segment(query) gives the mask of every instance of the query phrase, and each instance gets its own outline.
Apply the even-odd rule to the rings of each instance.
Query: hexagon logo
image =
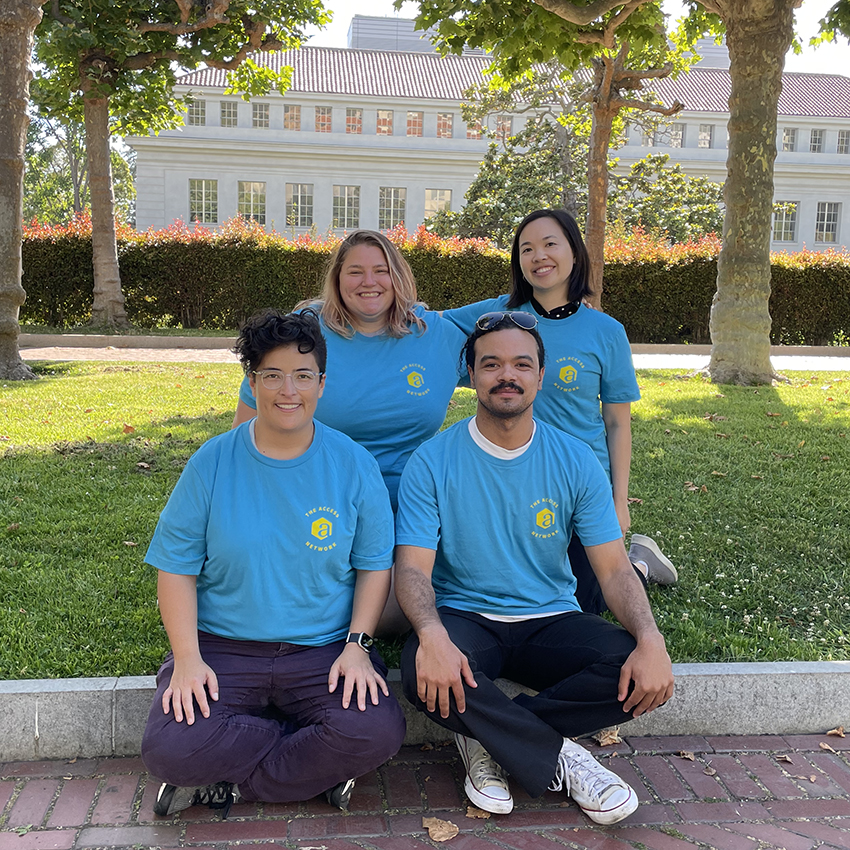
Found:
[[[323,517],[313,522],[311,528],[312,535],[318,539],[323,540],[331,536],[333,527],[331,522]]]
[[[577,377],[577,369],[573,366],[565,366],[560,370],[559,377],[564,383],[569,384],[575,381]]]
[[[423,375],[417,372],[413,371],[408,374],[407,380],[410,385],[415,388],[420,388],[424,383],[424,379]]]
[[[536,522],[538,526],[545,529],[551,527],[555,521],[555,516],[553,512],[547,508],[538,512],[536,516]]]

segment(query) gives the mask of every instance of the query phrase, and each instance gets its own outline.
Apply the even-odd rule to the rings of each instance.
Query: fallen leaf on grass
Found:
[[[729,438],[730,436],[729,434],[720,432],[715,432],[715,436],[718,438]]]
[[[784,754],[779,756],[778,755],[777,760],[785,763],[793,764],[793,761],[790,756]]]
[[[691,761],[695,761],[695,756],[693,752],[687,751],[680,751],[675,754],[680,758]]]
[[[689,491],[697,492],[700,488],[691,481],[686,481],[684,485],[685,489]]]
[[[837,754],[837,753],[829,744],[824,742],[820,742],[819,745],[820,749],[831,752],[835,754]]]
[[[15,531],[19,529],[20,527],[20,523],[15,522],[8,525],[6,530],[9,531]]]
[[[135,465],[141,469],[148,470],[151,468],[150,464],[149,464],[145,462],[139,462]]]
[[[442,842],[447,841],[457,836],[459,832],[459,828],[453,823],[436,818],[432,818],[423,817],[422,822],[422,826],[428,831],[430,839],[437,842]]]
[[[705,493],[709,492],[707,486],[703,484],[700,488],[700,492]]]
[[[0,435],[0,441],[10,441],[12,438],[8,436],[4,435]]]
[[[124,423],[122,431],[126,434],[129,433],[133,433],[136,429],[132,426],[128,424]]]
[[[782,414],[775,412],[769,412],[769,411],[765,414],[769,417],[778,417]]]
[[[710,766],[707,766],[703,771],[704,775],[712,776],[716,775],[717,771],[717,770]]]
[[[711,475],[721,477],[726,477],[728,473],[721,472],[715,470],[711,472]]]
[[[629,497],[627,501],[628,501],[629,504],[643,504],[643,499],[635,497]]]
[[[601,747],[615,745],[622,742],[622,738],[619,734],[619,726],[604,729],[590,737]]]
[[[750,479],[763,480],[763,476],[754,474],[752,474]]]
[[[831,460],[831,457],[827,455],[820,456],[822,461],[827,461]]]
[[[805,440],[801,440],[798,444],[798,448],[802,448],[805,444],[806,441]]]
[[[92,408],[88,408],[83,411],[86,413],[93,412],[94,409]]]
[[[843,726],[839,726],[826,732],[826,736],[832,736],[844,738],[845,736],[845,731]]]
[[[488,819],[491,817],[490,813],[479,808],[472,806],[467,806],[466,816],[467,818]]]
[[[130,541],[123,541],[123,545],[130,547],[136,547],[138,544],[136,542]]]

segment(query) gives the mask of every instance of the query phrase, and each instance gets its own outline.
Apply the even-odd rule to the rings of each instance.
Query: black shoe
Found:
[[[233,783],[225,782],[220,782],[204,786],[184,787],[163,783],[158,793],[153,809],[156,815],[166,817],[195,805],[206,805],[212,809],[223,809],[222,817],[226,818],[232,804],[241,800],[238,790]]]
[[[355,779],[351,778],[338,784],[325,792],[326,799],[329,804],[344,811],[348,811],[352,792],[355,784]]]

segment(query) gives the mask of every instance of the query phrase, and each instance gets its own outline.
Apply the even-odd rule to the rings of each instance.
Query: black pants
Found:
[[[515,623],[494,622],[476,614],[443,607],[438,611],[452,641],[467,656],[478,688],[465,687],[466,711],[459,714],[452,696],[449,718],[441,718],[438,708],[430,713],[418,697],[415,664],[419,642],[414,632],[408,640],[402,654],[401,669],[404,692],[408,700],[441,726],[479,741],[495,759],[533,798],[541,795],[554,778],[558,756],[564,737],[572,737],[632,719],[617,698],[620,669],[637,644],[628,631],[595,615],[575,612]],[[536,697],[522,694],[511,700],[493,682],[502,676],[540,692]]]

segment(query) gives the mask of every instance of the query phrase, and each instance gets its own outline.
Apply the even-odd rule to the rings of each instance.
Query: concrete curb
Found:
[[[138,335],[59,334],[33,334],[21,333],[18,338],[19,348],[46,348],[50,347],[79,348],[97,348],[110,347],[120,349],[232,349],[237,337],[148,336]],[[779,346],[771,346],[771,356],[850,357],[850,347],[832,346]],[[656,344],[631,344],[632,354],[685,354],[710,356],[712,345]]]
[[[675,664],[677,687],[675,698],[652,714],[628,723],[628,734],[644,736],[697,735],[819,734],[839,725],[850,727],[850,661],[706,664]],[[138,755],[142,734],[155,690],[154,676],[138,677],[0,681],[0,699],[3,709],[0,719],[0,762],[61,758]],[[390,670],[390,685],[404,708],[408,724],[406,745],[444,740],[448,733],[414,710],[402,696],[398,670]],[[514,683],[501,680],[500,684],[511,697],[521,689]]]

